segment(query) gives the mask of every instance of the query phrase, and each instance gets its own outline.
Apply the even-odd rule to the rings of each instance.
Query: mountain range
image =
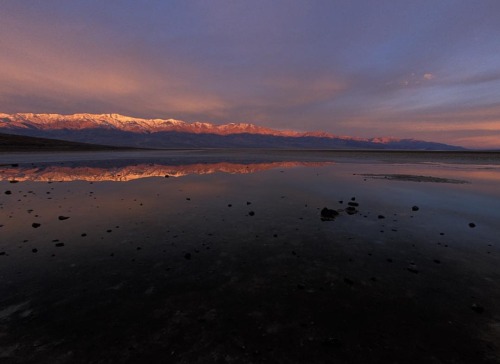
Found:
[[[220,125],[202,122],[190,123],[174,119],[145,119],[113,114],[74,114],[70,115],[23,113],[8,114],[0,113],[0,131],[12,134],[65,140],[70,141],[115,146],[150,148],[283,148],[326,149],[365,149],[426,150],[463,150],[464,148],[445,144],[411,139],[401,139],[384,137],[374,138],[363,138],[340,136],[325,132],[301,132],[289,130],[277,130],[246,123],[232,123]]]

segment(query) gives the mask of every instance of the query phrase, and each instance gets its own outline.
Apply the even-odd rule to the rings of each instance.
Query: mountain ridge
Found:
[[[67,115],[57,114],[18,113],[12,114],[0,113],[0,130],[16,134],[39,137],[54,138],[72,141],[121,146],[160,148],[179,147],[247,147],[251,148],[266,147],[284,148],[288,147],[305,148],[333,148],[392,149],[444,150],[464,150],[465,148],[439,143],[423,141],[409,138],[403,139],[388,137],[365,138],[341,136],[326,132],[318,131],[301,132],[290,130],[278,130],[247,123],[216,124],[204,122],[196,122],[190,123],[175,119],[146,119],[114,114],[92,114],[84,113]]]

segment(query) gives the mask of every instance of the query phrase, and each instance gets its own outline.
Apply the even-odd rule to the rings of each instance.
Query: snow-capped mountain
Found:
[[[236,148],[240,147],[253,148],[304,148],[327,149],[350,148],[377,149],[451,150],[463,149],[463,148],[437,143],[408,139],[401,139],[384,137],[372,138],[363,138],[339,136],[322,131],[300,132],[289,130],[277,130],[248,123],[232,123],[219,125],[205,122],[197,122],[189,123],[174,119],[145,119],[113,114],[75,114],[71,115],[26,113],[4,114],[0,113],[0,132],[37,137],[53,138],[72,141],[117,146],[127,146],[153,148]]]

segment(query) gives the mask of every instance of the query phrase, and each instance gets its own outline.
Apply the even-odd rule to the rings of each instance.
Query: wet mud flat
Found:
[[[500,251],[499,232],[500,172],[495,165],[404,163],[358,159],[354,163],[337,158],[328,159],[329,165],[284,164],[250,173],[242,172],[239,158],[236,169],[211,173],[174,175],[99,181],[99,176],[61,181],[26,178],[32,163],[5,159],[5,164],[14,163],[26,179],[17,181],[14,176],[0,182],[0,361],[7,363],[104,363],[125,362],[218,363],[498,363],[500,356]],[[362,175],[432,176],[415,181],[410,178],[370,178]],[[179,165],[171,156],[155,164]],[[88,173],[102,173],[101,169],[89,168]]]

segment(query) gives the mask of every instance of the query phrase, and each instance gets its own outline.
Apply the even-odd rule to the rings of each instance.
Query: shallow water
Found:
[[[0,312],[0,358],[7,363],[27,362],[40,363],[110,362],[241,363],[379,363],[495,363],[500,359],[500,187],[500,159],[498,154],[466,153],[405,153],[262,151],[105,152],[54,154],[0,154]],[[339,211],[334,221],[320,221],[320,210],[325,207]],[[349,202],[358,205],[353,215],[346,213]],[[395,179],[383,178],[395,174],[413,177]]]

